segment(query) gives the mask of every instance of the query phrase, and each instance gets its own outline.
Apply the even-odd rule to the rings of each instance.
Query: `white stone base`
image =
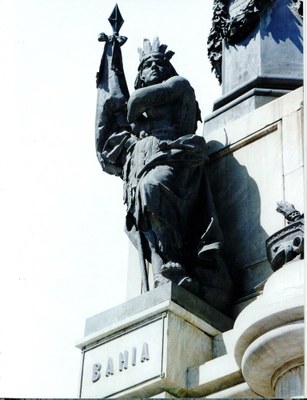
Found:
[[[82,375],[80,389],[80,398],[127,397],[147,397],[159,395],[164,392],[166,397],[181,397],[187,395],[187,370],[192,367],[203,364],[212,359],[212,338],[233,325],[232,321],[218,311],[207,305],[193,295],[176,285],[168,284],[129,301],[111,310],[87,320],[86,336],[76,345],[83,350]],[[110,315],[116,323],[108,323]],[[186,302],[186,307],[177,304]],[[210,314],[212,318],[211,322],[207,319]]]

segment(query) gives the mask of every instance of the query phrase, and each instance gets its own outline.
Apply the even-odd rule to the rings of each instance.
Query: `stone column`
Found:
[[[304,276],[303,272],[304,260],[291,261],[271,276],[264,287],[263,294],[254,302],[244,309],[235,322],[234,333],[236,340],[234,351],[236,361],[241,370],[245,380],[253,391],[263,397],[284,397],[303,396],[304,391],[303,384],[304,331]]]
[[[296,396],[300,396],[304,391],[304,366],[302,365],[291,369],[284,373],[277,381],[275,387],[275,396],[282,398],[290,398]]]

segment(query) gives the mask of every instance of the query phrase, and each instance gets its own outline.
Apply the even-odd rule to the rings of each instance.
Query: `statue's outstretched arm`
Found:
[[[95,134],[96,142],[96,151],[98,159],[104,171],[121,177],[123,167],[125,163],[127,149],[129,148],[134,140],[130,133],[131,129],[127,119],[127,102],[129,98],[129,93],[124,73],[120,47],[126,42],[127,38],[118,34],[113,27],[114,33],[110,37],[104,34],[100,34],[98,41],[104,41],[105,45],[99,71],[97,74],[97,97],[96,120]]]

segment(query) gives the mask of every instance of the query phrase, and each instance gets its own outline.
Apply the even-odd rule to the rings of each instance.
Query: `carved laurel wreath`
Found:
[[[222,79],[221,67],[222,63],[222,39],[226,40],[231,45],[238,43],[248,36],[255,28],[259,22],[260,18],[267,10],[271,6],[275,0],[250,0],[246,6],[233,18],[229,18],[229,0],[214,0],[213,10],[212,27],[209,34],[207,43],[208,55],[213,70],[220,83]],[[303,15],[303,0],[292,0],[290,6],[294,11],[302,17]]]

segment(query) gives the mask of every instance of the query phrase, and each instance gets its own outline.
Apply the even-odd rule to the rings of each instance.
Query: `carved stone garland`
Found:
[[[246,6],[235,16],[233,18],[229,18],[229,0],[214,0],[213,10],[212,27],[209,34],[207,44],[208,56],[212,66],[212,70],[221,84],[222,80],[222,73],[221,69],[222,63],[222,39],[226,40],[229,44],[234,45],[238,43],[248,36],[255,28],[259,22],[260,18],[267,10],[274,0],[250,0]],[[292,0],[290,6],[293,11],[302,18],[303,16],[303,0]]]

